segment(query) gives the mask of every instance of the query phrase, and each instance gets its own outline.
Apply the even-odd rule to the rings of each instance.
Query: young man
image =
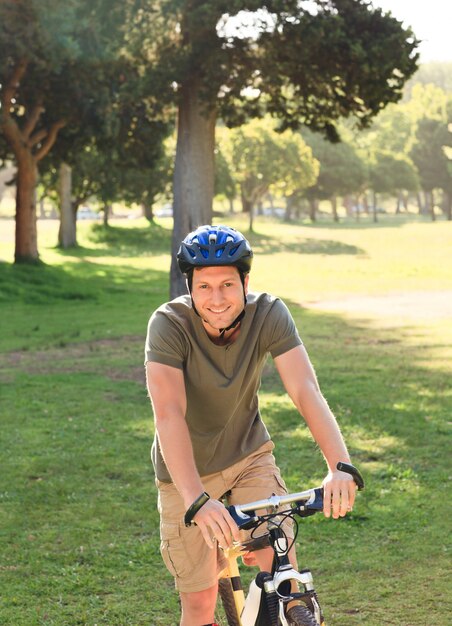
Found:
[[[323,483],[325,495],[324,514],[336,518],[343,516],[352,508],[355,496],[355,485],[350,475],[336,470],[338,461],[351,462],[335,419],[320,391],[314,372],[287,307],[278,299],[264,293],[249,293],[248,284],[253,254],[249,244],[241,233],[226,226],[202,226],[184,238],[177,256],[180,269],[186,276],[189,293],[162,306],[152,315],[148,328],[145,353],[148,390],[152,401],[156,430],[152,453],[159,493],[158,505],[161,518],[161,552],[166,565],[174,577],[181,599],[182,613],[181,626],[213,625],[217,593],[217,574],[224,566],[221,549],[239,539],[238,528],[219,499],[228,492],[231,504],[256,500],[286,492],[272,453],[273,444],[259,413],[258,392],[263,367],[270,353],[287,392],[310,429],[326,460],[329,472]],[[267,549],[254,553],[254,559],[261,569],[270,570],[272,561]],[[185,527],[184,516],[189,509],[196,525]]]

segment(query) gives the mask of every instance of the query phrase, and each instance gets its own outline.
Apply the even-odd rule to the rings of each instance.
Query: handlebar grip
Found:
[[[359,490],[363,490],[365,485],[364,480],[358,469],[354,466],[348,463],[338,462],[337,467],[338,470],[350,474],[353,478]]]

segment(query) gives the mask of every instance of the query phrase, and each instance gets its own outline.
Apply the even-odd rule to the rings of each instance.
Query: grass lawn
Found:
[[[59,625],[168,626],[178,625],[178,605],[171,578],[160,562],[156,493],[149,454],[154,427],[143,375],[143,345],[149,313],[167,298],[170,232],[167,220],[149,228],[144,221],[117,221],[108,229],[81,222],[78,250],[62,252],[55,248],[57,223],[40,222],[40,250],[44,265],[36,267],[13,266],[12,223],[0,221],[0,407],[2,459],[0,477],[0,625],[11,626]],[[316,516],[301,523],[298,552],[300,565],[311,567],[329,626],[407,626],[448,625],[452,613],[445,579],[450,563],[450,456],[452,327],[447,311],[439,308],[434,295],[452,293],[452,224],[387,216],[377,226],[363,220],[358,224],[285,224],[270,220],[257,221],[251,240],[257,254],[250,287],[280,295],[290,307],[315,366],[323,391],[338,418],[355,462],[364,472],[368,484],[349,517],[339,522]],[[269,363],[262,385],[261,410],[275,441],[277,460],[291,489],[314,486],[324,477],[324,463]],[[386,312],[349,308],[348,300],[365,297],[385,298]],[[393,306],[400,294],[413,294],[421,306],[403,310]],[[235,215],[228,223],[246,229],[245,222]],[[340,302],[337,310],[321,306],[324,301]]]

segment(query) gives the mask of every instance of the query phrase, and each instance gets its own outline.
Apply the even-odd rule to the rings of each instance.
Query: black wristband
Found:
[[[209,494],[203,492],[191,505],[186,512],[184,516],[184,520],[185,526],[189,527],[195,515],[210,498]]]

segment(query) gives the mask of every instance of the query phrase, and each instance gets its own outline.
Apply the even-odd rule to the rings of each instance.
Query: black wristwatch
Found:
[[[189,527],[190,526],[195,515],[210,498],[209,494],[203,492],[191,505],[186,512],[184,516],[184,520],[185,526]]]

